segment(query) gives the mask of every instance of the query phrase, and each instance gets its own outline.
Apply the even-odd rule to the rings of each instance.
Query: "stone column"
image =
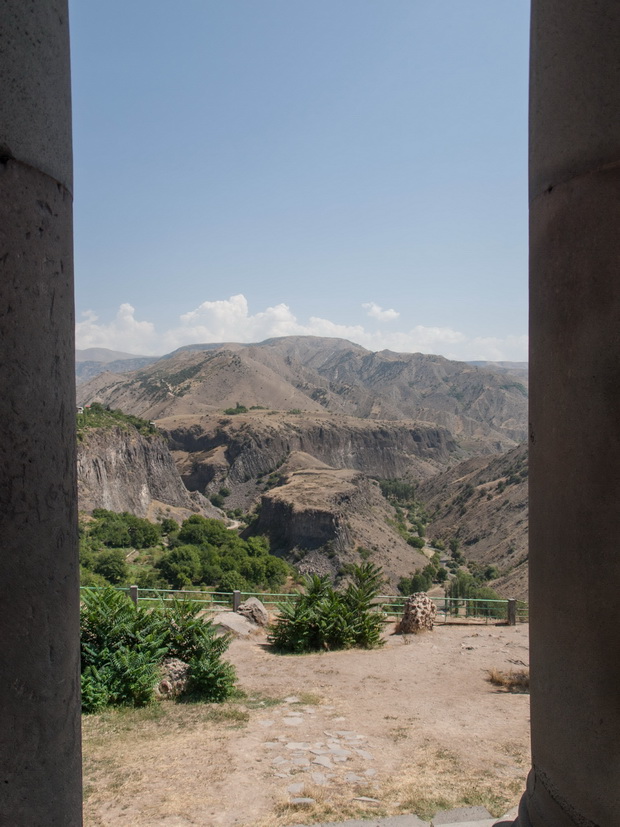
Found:
[[[533,763],[519,821],[522,827],[610,827],[620,821],[620,4],[616,0],[532,0],[530,126],[530,218],[531,325],[530,494],[531,723]]]
[[[0,340],[3,354],[0,363],[0,672],[2,679],[0,710],[0,823],[17,827],[73,827],[81,824],[81,762],[79,704],[79,604],[76,518],[73,272],[72,259],[72,171],[68,15],[66,0],[0,0]]]

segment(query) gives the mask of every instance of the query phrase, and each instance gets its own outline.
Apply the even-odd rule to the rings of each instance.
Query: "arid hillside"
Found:
[[[501,576],[491,584],[501,595],[527,600],[528,519],[527,446],[523,445],[493,458],[479,457],[469,459],[422,483],[416,494],[424,504],[431,518],[427,528],[427,537],[434,539],[457,539],[461,551],[467,560],[487,565],[497,565]]]
[[[368,419],[425,421],[449,429],[466,450],[506,450],[525,438],[527,384],[506,372],[423,354],[374,353],[345,340],[314,337],[284,337],[254,345],[230,344],[215,347],[198,345],[186,347],[142,369],[121,376],[105,373],[78,387],[79,404],[97,401],[151,419],[178,416],[195,416],[241,405],[279,410],[323,411]]]

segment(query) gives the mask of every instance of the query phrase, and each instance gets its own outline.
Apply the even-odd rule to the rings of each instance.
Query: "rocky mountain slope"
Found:
[[[419,485],[416,495],[424,504],[431,518],[426,530],[428,538],[448,540],[455,537],[459,542],[461,551],[467,560],[487,565],[493,564],[498,567],[502,577],[490,584],[503,596],[527,599],[528,518],[527,447],[523,445],[492,458],[484,457],[471,458],[433,477]]]
[[[301,451],[336,469],[354,469],[379,478],[411,477],[425,480],[459,458],[456,442],[447,430],[423,423],[367,420],[324,413],[283,413],[271,411],[249,411],[245,414],[172,417],[159,420],[159,426],[167,436],[178,468],[187,487],[210,495],[224,487],[231,491],[229,507],[247,507],[269,483],[269,475],[275,475],[293,452]]]
[[[183,518],[195,513],[220,517],[220,513],[198,492],[190,493],[183,484],[170,453],[166,439],[159,433],[143,435],[134,428],[119,427],[91,428],[84,431],[78,444],[78,502],[80,511],[90,512],[97,507],[119,512],[127,511],[138,516],[154,519],[172,514],[178,518]]]
[[[124,375],[101,374],[79,388],[78,399],[81,404],[95,400],[153,420],[173,416],[200,415],[240,404],[282,410],[325,411],[368,419],[397,420],[420,420],[448,428],[464,447],[473,450],[506,450],[526,437],[527,384],[501,371],[423,354],[373,353],[346,340],[315,337],[286,337],[257,344],[197,345],[184,348],[140,370]]]

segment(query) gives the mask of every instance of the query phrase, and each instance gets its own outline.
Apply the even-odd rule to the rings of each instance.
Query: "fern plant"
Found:
[[[142,706],[152,702],[159,666],[165,657],[175,657],[189,663],[188,691],[195,700],[222,700],[233,691],[235,679],[234,668],[220,658],[229,646],[229,637],[219,637],[211,623],[200,618],[201,605],[191,601],[176,601],[171,608],[144,609],[135,607],[126,595],[111,588],[96,590],[84,590],[81,618],[82,705],[85,712],[96,712],[108,705],[125,705]]]

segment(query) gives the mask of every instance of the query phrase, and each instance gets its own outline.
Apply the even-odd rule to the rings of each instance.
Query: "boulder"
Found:
[[[189,668],[188,664],[176,658],[169,658],[164,660],[160,668],[160,681],[157,687],[156,692],[160,697],[175,698],[179,696],[185,691],[188,680],[188,672]]]
[[[259,632],[259,627],[251,621],[235,612],[228,611],[216,614],[212,619],[214,625],[220,633],[231,634],[235,637],[246,637]]]
[[[432,600],[423,592],[419,592],[408,597],[404,605],[403,617],[397,627],[396,631],[400,634],[414,634],[426,630],[432,631],[436,614],[436,607]]]
[[[267,626],[269,622],[269,616],[265,607],[261,601],[253,597],[251,597],[239,605],[238,613],[249,620],[262,627]]]

